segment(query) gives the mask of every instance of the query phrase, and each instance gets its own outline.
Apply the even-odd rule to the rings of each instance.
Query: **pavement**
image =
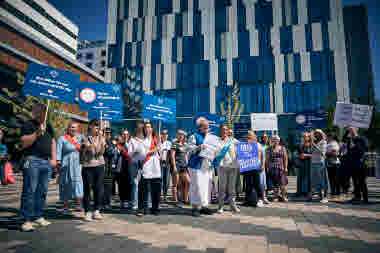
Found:
[[[84,222],[79,212],[68,217],[61,214],[62,203],[58,202],[58,188],[56,184],[50,184],[48,196],[47,217],[52,223],[49,227],[40,228],[34,232],[25,233],[19,231],[20,221],[16,220],[21,192],[21,177],[19,176],[16,184],[8,186],[0,186],[0,253],[32,253],[36,252],[59,253],[88,253],[102,252],[155,253],[165,252],[204,253],[260,252],[271,253],[279,252],[300,253],[355,253],[380,252],[380,181],[369,177],[370,205],[353,205],[340,201],[331,201],[327,204],[322,204],[316,201],[309,203],[292,197],[296,186],[294,177],[289,177],[290,202],[286,203],[273,203],[263,208],[241,207],[241,214],[233,214],[228,211],[223,214],[193,218],[190,207],[175,205],[169,202],[161,205],[161,216],[152,216],[138,217],[123,210],[119,210],[117,201],[113,201],[114,210],[105,213],[103,221]]]

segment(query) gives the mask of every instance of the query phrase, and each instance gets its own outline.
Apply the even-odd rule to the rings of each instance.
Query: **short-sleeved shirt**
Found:
[[[175,158],[176,166],[179,167],[187,167],[186,158],[186,149],[184,144],[177,142],[173,143],[171,150],[175,151]]]
[[[51,125],[47,124],[45,133],[41,136],[39,136],[31,146],[24,149],[24,157],[33,156],[46,160],[48,160],[51,158],[52,148],[52,143],[54,136],[54,131]],[[21,136],[31,135],[37,131],[40,127],[40,123],[34,120],[33,120],[25,122],[21,129]]]

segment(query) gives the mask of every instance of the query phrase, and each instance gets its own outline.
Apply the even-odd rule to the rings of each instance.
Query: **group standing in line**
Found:
[[[45,124],[43,119],[46,109],[43,105],[34,105],[33,110],[33,120],[25,124],[21,131],[25,157],[23,184],[20,213],[25,221],[22,226],[22,231],[32,231],[37,226],[46,226],[51,223],[44,219],[44,208],[49,182],[53,168],[57,168],[59,176],[59,196],[64,205],[63,214],[70,215],[69,201],[75,199],[75,211],[83,211],[85,222],[103,218],[102,210],[112,210],[112,199],[117,186],[121,209],[128,209],[138,216],[143,216],[148,214],[159,215],[161,199],[166,203],[171,175],[172,201],[192,206],[192,216],[197,217],[216,213],[210,207],[212,187],[217,188],[217,213],[222,214],[225,210],[225,204],[229,205],[232,212],[239,213],[240,209],[237,203],[237,198],[241,192],[245,192],[245,205],[263,207],[271,201],[288,201],[287,192],[288,153],[279,136],[274,135],[270,138],[264,135],[260,144],[256,132],[248,131],[245,137],[248,144],[256,151],[252,153],[259,161],[256,169],[241,173],[236,145],[239,141],[234,138],[232,129],[223,124],[219,130],[220,137],[214,160],[201,156],[201,151],[207,148],[204,140],[211,134],[209,121],[202,117],[196,120],[196,130],[188,136],[184,130],[177,130],[175,141],[169,142],[167,129],[158,136],[151,122],[137,122],[134,135],[130,137],[129,130],[123,130],[120,136],[112,138],[109,128],[103,133],[98,121],[94,120],[89,123],[86,136],[79,134],[79,124],[75,122],[70,123],[66,133],[55,142],[53,129],[49,124]],[[310,202],[316,192],[322,203],[328,203],[328,184],[330,187],[332,196],[337,197],[342,193],[347,193],[351,176],[354,184],[354,194],[353,203],[362,200],[368,203],[368,192],[366,184],[366,173],[362,166],[364,154],[368,148],[366,139],[357,135],[357,129],[349,128],[343,144],[339,145],[337,138],[331,134],[325,135],[323,131],[318,129],[312,132],[303,134],[297,157],[297,195],[304,195]],[[218,184],[213,180],[217,174]]]

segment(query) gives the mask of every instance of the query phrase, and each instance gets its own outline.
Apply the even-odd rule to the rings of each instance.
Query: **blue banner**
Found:
[[[197,113],[196,117],[195,118],[194,124],[195,126],[195,122],[199,117],[203,117],[209,120],[210,130],[213,133],[218,136],[219,136],[219,130],[220,126],[226,123],[226,116],[217,114],[205,113]]]
[[[244,172],[248,171],[257,170],[261,168],[261,162],[258,156],[258,147],[257,143],[238,143],[236,144],[237,152],[237,157],[241,173]]]
[[[121,86],[120,84],[106,83],[80,83],[79,92],[79,110],[96,111],[102,111],[109,110],[122,111],[123,103],[122,99]]]
[[[310,131],[314,129],[323,129],[327,127],[327,123],[325,114],[322,110],[321,112],[304,112],[296,114],[295,118],[296,124],[297,124],[296,129],[300,131]]]
[[[122,111],[112,110],[105,109],[104,111],[88,111],[88,118],[100,120],[102,118],[102,120],[113,122],[122,122],[123,120],[123,113]],[[102,117],[101,116],[102,114]]]
[[[143,101],[143,109],[141,117],[145,119],[155,120],[159,120],[168,123],[176,123],[176,100],[163,97],[156,96],[144,94]]]
[[[75,104],[76,89],[78,82],[79,84],[80,76],[69,72],[47,66],[40,65],[35,63],[30,63],[27,71],[23,89],[24,94],[31,95],[37,97],[58,101],[70,104]]]
[[[248,130],[251,130],[251,123],[247,123],[249,122],[245,123],[235,123],[234,126],[234,137],[239,140],[240,140],[244,139],[245,135],[247,135]]]

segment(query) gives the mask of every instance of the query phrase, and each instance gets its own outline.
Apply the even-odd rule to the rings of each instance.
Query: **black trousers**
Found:
[[[104,165],[100,165],[102,166],[92,167],[83,167],[82,172],[83,185],[84,189],[83,206],[86,213],[91,210],[90,209],[90,195],[91,189],[92,189],[94,196],[94,210],[100,210],[102,204],[104,189]]]
[[[244,173],[245,189],[245,194],[247,202],[248,200],[247,198],[254,188],[257,193],[258,199],[263,199],[264,195],[263,194],[262,188],[260,184],[260,170],[253,170]]]
[[[355,199],[363,199],[364,201],[368,201],[368,189],[366,180],[368,175],[367,168],[366,169],[363,165],[359,165],[357,168],[352,170],[353,174],[352,175],[354,187],[354,195]]]
[[[131,193],[131,187],[129,178],[129,174],[127,173],[127,169],[123,169],[123,171],[119,173],[115,173],[115,180],[118,185],[118,194],[121,202],[127,202],[131,200],[130,191]]]
[[[327,166],[329,182],[330,183],[331,193],[333,195],[340,195],[341,191],[341,187],[339,171],[339,165],[333,165],[331,166]]]
[[[152,211],[156,211],[159,209],[161,190],[161,178],[147,179],[143,178],[142,180],[143,200],[143,207],[146,211],[148,208],[148,197],[149,193],[151,194],[152,204]]]

